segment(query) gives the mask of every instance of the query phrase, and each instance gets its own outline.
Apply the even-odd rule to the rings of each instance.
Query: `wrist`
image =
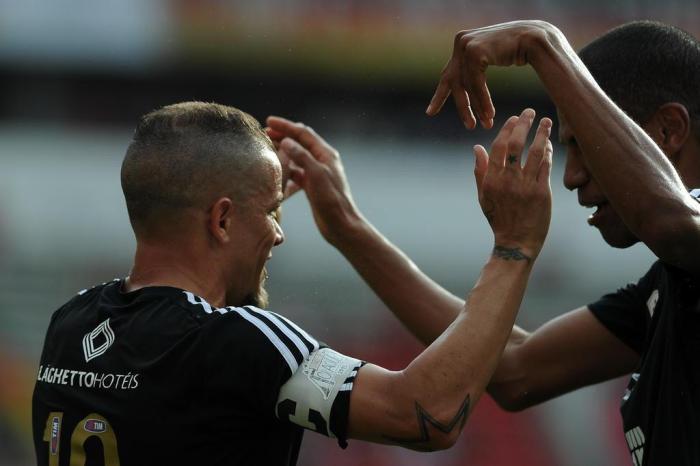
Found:
[[[562,50],[562,38],[565,42],[566,40],[560,30],[553,25],[544,21],[535,21],[534,26],[528,30],[524,37],[523,41],[527,56],[527,62],[537,70],[538,65],[545,59],[558,50]]]
[[[502,242],[495,242],[495,243],[491,253],[492,257],[507,261],[520,262],[528,264],[532,264],[536,259],[541,248],[531,247],[519,245],[514,243]]]
[[[323,237],[332,245],[338,249],[342,250],[343,248],[350,247],[362,238],[366,236],[371,229],[369,224],[359,211],[353,209],[350,211],[346,211],[337,219],[329,227]]]

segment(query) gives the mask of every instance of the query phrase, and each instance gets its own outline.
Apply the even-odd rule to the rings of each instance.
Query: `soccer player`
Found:
[[[700,290],[697,275],[700,270],[700,206],[696,200],[700,176],[700,45],[694,37],[676,28],[652,22],[635,22],[616,28],[585,47],[578,57],[560,31],[550,24],[538,21],[518,21],[457,33],[453,53],[426,113],[435,115],[451,93],[466,127],[475,128],[478,119],[487,128],[492,126],[495,112],[484,77],[487,66],[532,65],[559,110],[560,138],[567,148],[564,185],[578,192],[580,205],[596,209],[588,220],[611,246],[623,248],[641,241],[659,258],[637,283],[626,286],[590,304],[560,316],[531,333],[515,327],[488,390],[501,405],[512,410],[522,409],[584,386],[633,373],[621,403],[625,435],[635,466],[700,465]],[[348,200],[336,204],[342,212],[334,216],[327,235],[404,324],[427,345],[434,341],[453,321],[464,303],[425,276],[413,263],[364,220]],[[517,154],[526,142],[524,137],[510,139],[509,153]],[[477,157],[485,151],[477,147]]]
[[[348,437],[398,445],[422,451],[451,447],[493,373],[509,335],[533,264],[546,237],[551,209],[549,175],[551,166],[550,119],[541,120],[525,166],[506,162],[507,153],[516,158],[508,141],[522,139],[535,120],[532,109],[508,120],[489,153],[480,152],[476,170],[480,202],[494,233],[494,249],[465,305],[450,329],[402,371],[389,371],[333,351],[280,314],[265,310],[265,263],[284,238],[277,216],[283,197],[283,169],[271,141],[254,118],[237,109],[216,104],[192,102],[167,106],[142,117],[122,164],[122,186],[137,245],[133,267],[128,276],[80,292],[53,314],[46,336],[33,399],[33,428],[38,465],[185,465],[295,465],[304,427],[337,439],[342,446]],[[299,148],[291,138],[279,142],[294,164],[285,159],[286,170],[311,198],[328,190],[326,184],[345,186],[339,159],[309,128],[294,124],[295,136],[310,147],[311,153]]]

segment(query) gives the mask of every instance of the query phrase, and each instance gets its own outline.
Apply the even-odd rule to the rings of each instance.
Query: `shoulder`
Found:
[[[113,280],[104,282],[100,284],[94,285],[88,288],[83,289],[77,292],[77,294],[68,302],[77,301],[81,301],[90,299],[100,295],[104,290],[110,287],[117,289],[121,286],[122,280],[118,278],[114,278]]]
[[[51,320],[51,323],[61,318],[73,310],[90,305],[97,300],[105,289],[111,286],[118,286],[120,280],[115,278],[114,280],[89,287],[81,290],[74,295],[53,313]]]
[[[291,373],[295,372],[304,359],[308,358],[311,352],[319,349],[319,342],[300,327],[288,319],[276,313],[251,306],[217,308],[191,293],[186,298],[200,308],[197,315],[202,325],[207,345],[241,357],[252,356],[262,364],[266,363],[263,359],[276,360],[288,367]]]

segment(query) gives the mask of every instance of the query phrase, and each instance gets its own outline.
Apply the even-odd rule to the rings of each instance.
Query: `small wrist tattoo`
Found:
[[[517,160],[518,159],[516,155],[510,154],[512,155],[508,155],[508,160],[509,164],[514,164]]]
[[[505,260],[509,260],[520,261],[525,260],[529,262],[533,259],[522,252],[520,248],[509,248],[501,246],[495,245],[493,251],[493,256],[501,258]]]

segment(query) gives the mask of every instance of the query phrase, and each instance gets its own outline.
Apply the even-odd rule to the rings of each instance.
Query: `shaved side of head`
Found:
[[[671,102],[681,103],[688,111],[696,137],[700,138],[700,47],[700,41],[687,32],[676,27],[652,21],[634,21],[614,28],[581,49],[579,56],[603,90],[633,119],[640,124],[647,123],[661,105]]]
[[[255,118],[236,108],[213,103],[185,102],[167,106],[144,115],[140,120],[123,162],[121,172],[121,182],[131,223],[137,238],[149,236],[168,228],[177,226],[186,208],[207,209],[212,202],[225,195],[240,206],[255,189],[261,151],[275,148]]]

